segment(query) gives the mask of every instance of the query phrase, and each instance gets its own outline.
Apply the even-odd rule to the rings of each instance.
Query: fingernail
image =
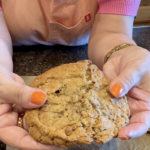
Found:
[[[127,140],[130,139],[126,136],[122,136],[117,138],[119,138],[119,139],[123,140]]]
[[[43,103],[44,103],[45,99],[46,101],[47,95],[42,92],[37,92],[37,91],[33,93],[31,97],[31,102],[35,104],[39,105]]]
[[[120,84],[116,84],[111,88],[111,92],[113,96],[118,97],[122,94],[123,90],[122,86]]]

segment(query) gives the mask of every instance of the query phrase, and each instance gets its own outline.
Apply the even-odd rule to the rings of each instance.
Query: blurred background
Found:
[[[150,0],[142,0],[141,3],[140,7],[138,11],[138,13],[136,17],[134,22],[134,26],[150,26]]]

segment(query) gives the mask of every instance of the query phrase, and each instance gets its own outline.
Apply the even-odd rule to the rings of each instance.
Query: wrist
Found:
[[[120,50],[113,53],[109,58],[109,59],[118,58],[121,60],[119,61],[123,61],[125,58],[127,62],[125,63],[128,63],[131,59],[131,62],[134,58],[135,57],[136,59],[139,58],[137,59],[141,58],[145,58],[142,60],[146,62],[148,60],[149,62],[149,58],[150,54],[149,51],[141,47],[135,45],[135,46],[126,47],[126,48]],[[127,60],[126,58],[127,56]]]
[[[97,14],[93,25],[92,30],[90,37],[88,51],[89,58],[101,69],[102,69],[104,62],[104,58],[106,54],[110,51],[116,46],[126,43],[128,43],[136,45],[132,38],[133,23],[134,17],[127,16],[121,15],[103,14]]]
[[[96,64],[101,70],[104,64],[104,60],[106,55],[115,47],[122,44],[127,43],[131,44],[136,45],[136,44],[132,39],[127,36],[123,34],[118,34],[114,33],[103,37],[104,38],[99,39],[97,35],[97,38],[96,36],[91,39],[90,38],[88,50],[89,58],[94,62],[92,63]]]
[[[116,52],[131,46],[135,46],[136,45],[125,43],[120,45],[119,45],[115,47],[109,52],[105,55],[104,62],[105,64],[109,58]]]

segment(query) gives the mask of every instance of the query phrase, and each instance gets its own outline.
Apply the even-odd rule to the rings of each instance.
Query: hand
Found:
[[[109,89],[111,92],[115,97],[119,97],[123,96],[127,93],[128,102],[131,113],[131,117],[129,125],[121,129],[118,135],[119,139],[124,139],[135,138],[140,136],[147,132],[147,131],[150,126],[150,53],[146,50],[142,48],[135,46],[133,46],[114,52],[107,62],[103,67],[103,71],[106,75],[108,77],[112,80],[110,84]]]
[[[43,105],[47,97],[45,93],[40,90],[31,88],[25,85],[24,82],[18,75],[14,74],[3,68],[0,68],[0,140],[9,145],[16,148],[28,150],[30,149],[37,150],[43,150],[45,149],[52,150],[57,148],[55,146],[45,145],[41,144],[37,142],[29,135],[27,131],[22,128],[17,126],[18,117],[18,113],[20,113],[25,112],[23,108],[27,108],[29,109],[33,108],[37,108]],[[13,103],[14,104],[16,105],[14,107]]]

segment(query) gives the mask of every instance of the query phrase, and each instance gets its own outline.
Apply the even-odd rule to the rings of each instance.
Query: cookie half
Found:
[[[28,128],[29,134],[37,141],[44,144],[53,144],[59,147],[67,147],[79,144],[89,144],[93,141],[96,141],[98,143],[104,143],[109,141],[113,138],[116,137],[120,129],[125,126],[128,125],[129,121],[130,111],[128,106],[126,97],[119,98],[115,98],[109,93],[108,89],[110,81],[90,60],[86,60],[84,61],[80,61],[76,63],[65,64],[52,69],[40,75],[34,80],[30,86],[34,88],[38,88],[46,92],[48,96],[46,103],[42,107],[38,109],[31,110],[27,110],[25,114],[25,118],[26,124]]]

